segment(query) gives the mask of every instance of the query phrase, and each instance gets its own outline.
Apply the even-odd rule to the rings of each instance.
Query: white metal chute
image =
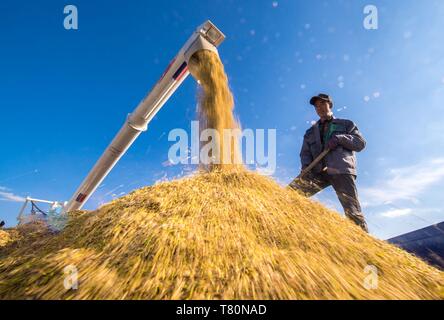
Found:
[[[76,191],[73,196],[63,210],[63,212],[67,212],[81,208],[123,155],[142,132],[147,130],[147,125],[166,102],[186,78],[189,74],[188,67],[188,62],[190,58],[196,51],[203,50],[210,50],[217,53],[217,47],[225,38],[224,34],[213,24],[207,20],[205,23],[198,27],[169,65],[161,77],[153,88],[146,97],[142,100],[134,111],[128,117],[123,126]]]

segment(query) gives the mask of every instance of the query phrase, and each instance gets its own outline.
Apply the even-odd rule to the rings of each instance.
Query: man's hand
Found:
[[[333,150],[337,148],[339,144],[339,140],[338,137],[334,135],[334,136],[331,137],[327,144],[327,147],[331,150]]]

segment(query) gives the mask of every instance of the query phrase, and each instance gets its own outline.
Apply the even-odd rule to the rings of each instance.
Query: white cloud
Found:
[[[106,193],[105,194],[104,196],[107,196],[112,194],[117,190],[124,187],[124,184],[122,184],[114,188]]]
[[[380,215],[384,217],[390,218],[394,218],[404,216],[409,215],[412,213],[412,209],[410,208],[407,208],[403,209],[392,209],[381,213]]]
[[[412,34],[412,32],[410,31],[405,31],[403,35],[404,39],[408,39],[411,38]]]
[[[256,166],[256,172],[261,175],[270,176],[274,174],[275,173],[275,169],[271,168],[262,167]]]
[[[378,183],[372,187],[364,187],[360,189],[361,197],[366,206],[375,206],[392,203],[399,200],[407,200],[416,204],[419,202],[417,196],[421,194],[434,184],[444,179],[444,158],[436,158],[412,166],[390,169],[385,180]]]
[[[8,192],[0,191],[0,201],[5,201],[20,202],[24,202],[25,200],[26,199],[22,197],[14,194],[10,192]],[[3,188],[2,190],[4,190]]]

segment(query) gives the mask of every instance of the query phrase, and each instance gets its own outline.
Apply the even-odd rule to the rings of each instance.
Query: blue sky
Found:
[[[77,6],[79,14],[79,30],[64,30],[63,25],[65,1],[0,1],[0,105],[2,112],[0,119],[1,150],[0,165],[0,218],[13,226],[23,197],[30,196],[51,200],[68,200],[132,111],[153,85],[195,28],[207,19],[211,20],[228,36],[219,51],[229,77],[236,102],[235,110],[244,128],[275,128],[277,132],[277,169],[273,176],[281,184],[287,184],[300,170],[299,154],[303,134],[317,116],[307,100],[319,91],[333,95],[335,116],[354,120],[367,140],[367,148],[358,155],[359,170],[358,189],[371,233],[384,239],[444,220],[444,211],[441,200],[444,187],[444,142],[441,136],[444,90],[444,48],[442,41],[444,2],[439,0],[375,1],[346,0],[312,1],[128,1],[79,1],[69,2]],[[92,209],[137,188],[186,174],[189,167],[165,165],[169,150],[168,132],[175,128],[189,129],[195,114],[196,83],[190,76],[153,120],[85,206]],[[379,30],[365,30],[363,8],[369,4],[377,5],[379,16]],[[315,197],[328,206],[342,212],[333,190],[327,189]]]

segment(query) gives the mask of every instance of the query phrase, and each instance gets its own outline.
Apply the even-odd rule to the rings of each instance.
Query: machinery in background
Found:
[[[36,199],[30,197],[26,197],[24,204],[22,206],[17,218],[19,224],[27,223],[38,220],[43,220],[50,216],[55,215],[59,215],[67,204],[67,202],[63,203],[60,203],[56,201],[51,201]],[[47,210],[42,209],[36,204],[42,204],[49,205],[49,209]],[[29,203],[31,205],[30,209],[30,213],[25,215],[24,213]]]

